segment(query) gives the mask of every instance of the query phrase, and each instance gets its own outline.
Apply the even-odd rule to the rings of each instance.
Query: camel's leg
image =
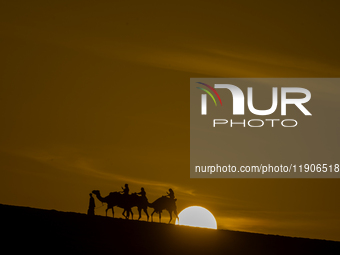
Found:
[[[112,209],[112,214],[114,218],[114,211],[113,207],[110,208],[108,207],[105,212],[106,212],[106,218],[107,216],[107,211],[110,209]]]
[[[161,222],[161,212],[159,212],[159,222]]]
[[[132,209],[129,210],[131,214],[131,218],[133,221],[133,214]]]
[[[151,215],[151,222],[153,222],[153,215],[155,212],[155,210],[154,210]]]
[[[178,214],[176,209],[174,212],[175,215],[179,222],[179,219]]]
[[[169,211],[170,218],[169,223],[170,225],[172,218],[172,211]]]
[[[147,216],[147,221],[149,221],[149,216],[147,211],[147,207],[143,209],[145,213]]]
[[[142,208],[138,208],[139,216],[138,220],[140,220],[141,216],[141,214]]]

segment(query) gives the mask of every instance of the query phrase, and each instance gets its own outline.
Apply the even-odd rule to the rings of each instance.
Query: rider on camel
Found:
[[[146,193],[143,187],[142,187],[140,192],[138,193],[137,194],[141,196],[141,197],[147,201],[146,194]]]
[[[122,187],[123,191],[120,192],[124,194],[124,195],[128,195],[129,193],[129,189],[128,184],[125,184],[125,188]]]
[[[166,196],[170,198],[171,199],[175,200],[175,196],[173,191],[170,187],[169,192],[168,191]]]

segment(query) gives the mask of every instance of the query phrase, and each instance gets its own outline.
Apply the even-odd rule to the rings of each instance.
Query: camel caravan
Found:
[[[153,202],[149,204],[144,188],[141,188],[141,192],[129,194],[129,189],[128,184],[125,184],[125,188],[122,187],[123,191],[119,192],[111,192],[107,197],[102,197],[99,190],[93,190],[90,195],[90,204],[88,214],[90,215],[94,215],[94,200],[92,194],[94,194],[97,198],[97,199],[103,203],[107,203],[106,214],[107,217],[107,211],[111,208],[113,217],[114,217],[114,206],[116,206],[124,209],[122,215],[128,220],[131,214],[131,219],[133,219],[133,215],[132,208],[136,206],[138,209],[139,216],[138,220],[142,217],[142,209],[147,217],[147,221],[149,221],[149,215],[147,209],[149,207],[155,209],[151,214],[151,221],[153,221],[153,214],[158,212],[159,216],[159,222],[161,222],[161,215],[163,210],[168,211],[170,216],[169,224],[172,219],[172,212],[178,220],[177,208],[176,203],[177,199],[174,197],[174,193],[172,189],[170,189],[166,196],[163,196],[157,199]]]

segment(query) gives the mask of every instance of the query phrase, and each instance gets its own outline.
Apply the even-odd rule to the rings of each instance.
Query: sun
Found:
[[[203,207],[199,206],[190,206],[181,211],[178,216],[179,216],[179,220],[176,220],[176,225],[181,225],[197,227],[213,229],[217,229],[217,223],[215,218],[211,212]]]

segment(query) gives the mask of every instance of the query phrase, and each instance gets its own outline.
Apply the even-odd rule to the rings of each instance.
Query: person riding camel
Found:
[[[146,195],[146,193],[143,187],[142,187],[140,192],[138,193],[137,194],[141,196],[141,197],[147,201],[148,201]]]
[[[169,192],[168,191],[166,196],[170,198],[171,199],[175,200],[175,196],[173,191],[170,187]]]
[[[146,197],[146,193],[143,187],[142,186],[141,190],[142,191],[136,194],[141,195],[141,197]]]
[[[125,184],[125,188],[121,187],[123,190],[124,191],[121,191],[122,194],[127,195],[129,194],[129,189],[128,184]]]

